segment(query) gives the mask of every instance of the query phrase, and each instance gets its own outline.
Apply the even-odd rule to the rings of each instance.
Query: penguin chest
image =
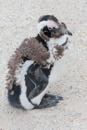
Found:
[[[49,76],[49,83],[51,83],[59,81],[60,78],[64,70],[65,66],[66,57],[64,56],[60,59],[55,61],[54,66],[52,68],[51,72]]]

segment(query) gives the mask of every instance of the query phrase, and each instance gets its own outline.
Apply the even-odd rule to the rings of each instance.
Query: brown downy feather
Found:
[[[7,82],[7,86],[5,87],[9,90],[13,88],[12,87],[15,80],[16,82],[15,74],[16,70],[21,66],[19,65],[23,63],[22,57],[26,57],[30,59],[35,61],[37,64],[45,66],[47,64],[48,64],[46,60],[50,57],[50,53],[48,52],[47,52],[46,48],[41,44],[43,43],[39,43],[35,38],[31,38],[29,39],[25,39],[19,47],[19,48],[16,49],[15,54],[14,53],[8,63],[8,70],[9,68],[8,74],[6,78]]]
[[[64,56],[64,51],[69,48],[68,47],[67,45],[66,47],[57,45],[55,46],[56,52],[55,51],[56,55],[55,53],[55,59],[57,59],[57,60],[61,58],[62,58],[63,54]]]
[[[57,34],[52,32],[51,35],[51,37],[56,38],[58,38],[64,35],[65,34]]]
[[[53,15],[52,15],[47,19],[50,20],[51,20],[58,24],[59,22],[57,18]]]
[[[67,27],[65,23],[63,22],[61,22],[62,26],[66,28],[67,30]]]
[[[49,41],[49,37],[45,35],[42,29],[41,28],[40,35],[43,40],[48,42]]]
[[[46,15],[41,16],[38,20],[38,24],[41,20],[41,19]]]
[[[34,38],[29,38],[31,39],[25,39],[19,47],[19,48],[16,49],[15,54],[14,53],[8,63],[8,69],[9,69],[6,79],[7,83],[6,87],[8,90],[12,89],[13,83],[17,84],[15,85],[20,85],[16,83],[16,79],[17,80],[15,76],[15,74],[16,70],[21,66],[19,65],[23,63],[22,57],[26,57],[34,61],[35,61],[35,63],[46,67],[47,64],[48,66],[47,59],[49,59],[50,55],[50,52],[47,52],[46,48]],[[55,48],[56,48],[56,52],[55,57],[57,57],[57,59],[58,59],[63,56],[63,53],[65,49],[68,49],[61,46],[56,45]],[[35,74],[36,78],[37,77],[39,76],[37,71]]]

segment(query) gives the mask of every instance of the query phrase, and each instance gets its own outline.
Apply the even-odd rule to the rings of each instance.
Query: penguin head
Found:
[[[46,16],[41,16],[38,21],[37,28],[38,33],[42,38],[43,39],[46,41],[49,41],[50,38],[58,38],[66,34],[68,35],[72,35],[72,34],[67,28],[65,24],[66,23],[61,22],[61,24],[58,19],[53,15],[44,15]]]

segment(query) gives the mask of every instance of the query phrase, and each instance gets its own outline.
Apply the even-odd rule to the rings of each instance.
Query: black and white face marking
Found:
[[[44,34],[50,38],[51,38],[51,33],[53,32],[52,28],[51,28],[47,26],[46,25],[43,29]]]
[[[43,21],[47,21],[50,16],[51,15],[46,15],[41,17],[40,16],[39,22]]]
[[[52,30],[54,28],[52,27],[57,28],[58,28],[57,24],[53,21],[49,20],[47,21],[42,21],[37,24],[37,30],[39,35],[40,32],[42,28],[43,30],[46,26],[48,29],[48,30]]]
[[[53,37],[55,38],[55,35],[54,34],[56,34],[56,38],[58,38],[57,35],[60,37],[62,35],[69,34],[67,35],[72,35],[72,33],[66,28],[67,27],[63,25],[65,24],[59,23],[59,22],[56,17],[55,17],[51,15],[47,15],[42,17],[40,18],[42,19],[40,19],[38,24],[37,27],[38,34],[40,34],[40,31],[43,30],[44,34],[50,38]],[[53,36],[52,34],[53,33]]]

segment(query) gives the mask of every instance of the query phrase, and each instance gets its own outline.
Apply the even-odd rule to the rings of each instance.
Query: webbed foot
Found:
[[[34,110],[35,109],[40,109],[54,106],[58,103],[59,103],[59,100],[63,100],[63,98],[61,96],[49,94],[45,94],[45,95],[42,100],[40,104],[41,105],[35,106]]]

